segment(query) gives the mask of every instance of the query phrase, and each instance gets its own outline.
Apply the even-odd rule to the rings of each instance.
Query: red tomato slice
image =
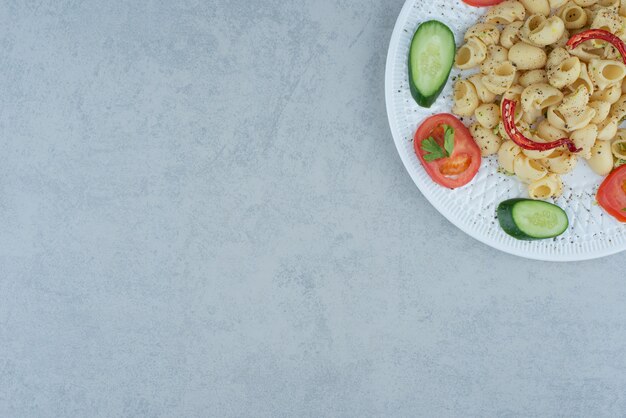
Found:
[[[444,187],[454,189],[468,184],[476,175],[481,163],[481,152],[467,128],[452,114],[439,114],[426,119],[417,130],[414,139],[414,149],[417,156],[433,181]],[[428,153],[422,149],[422,141],[432,136],[442,148],[444,144],[444,132],[443,125],[448,125],[454,129],[454,149],[450,157],[438,159],[430,162],[425,160],[424,155]]]
[[[604,180],[599,189],[597,195],[597,200],[601,207],[620,222],[626,222],[626,165],[623,165],[616,169]]]
[[[504,0],[463,0],[465,3],[471,6],[478,7],[483,7],[495,5],[500,3]]]

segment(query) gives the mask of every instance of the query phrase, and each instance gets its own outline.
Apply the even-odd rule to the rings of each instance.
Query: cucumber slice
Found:
[[[423,23],[419,26],[412,40],[409,55],[409,83],[412,96],[420,106],[428,108],[433,104],[445,86],[455,59],[456,47],[453,32],[445,25],[437,20],[432,20]]]
[[[569,225],[569,221],[565,212],[559,207],[553,204],[547,202],[527,199],[511,199],[501,203],[497,209],[498,219],[503,230],[508,234],[519,240],[538,240],[556,237],[565,232]]]

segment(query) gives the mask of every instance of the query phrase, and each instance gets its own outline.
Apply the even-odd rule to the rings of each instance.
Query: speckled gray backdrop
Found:
[[[392,141],[386,119],[383,85],[386,48],[403,0],[167,0],[151,1],[11,0],[0,4],[0,417],[488,417],[541,416],[594,417],[626,415],[626,280],[624,254],[593,262],[557,264],[528,261],[494,251],[466,236],[441,217],[422,197],[403,168]]]

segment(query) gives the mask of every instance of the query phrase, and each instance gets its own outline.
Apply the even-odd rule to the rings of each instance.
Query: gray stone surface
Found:
[[[355,417],[622,416],[626,414],[626,285],[623,254],[592,262],[553,264],[525,260],[494,251],[460,232],[426,202],[405,172],[393,144],[386,120],[383,79],[387,45],[403,0],[346,0],[290,1],[196,0],[122,1],[33,0],[3,2],[0,6],[0,191],[0,417]]]

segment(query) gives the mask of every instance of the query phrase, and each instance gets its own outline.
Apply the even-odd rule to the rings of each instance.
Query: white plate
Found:
[[[485,9],[468,7],[459,0],[408,0],[403,7],[394,30],[389,49],[386,70],[386,105],[393,138],[404,165],[419,189],[438,211],[459,228],[471,236],[494,248],[519,256],[534,259],[552,261],[574,261],[598,258],[626,250],[626,227],[604,212],[596,203],[595,194],[602,178],[593,173],[584,162],[579,163],[574,173],[563,177],[565,188],[564,195],[553,202],[566,210],[570,220],[570,227],[565,234],[555,239],[531,242],[515,240],[502,231],[495,217],[496,207],[501,201],[516,197],[528,197],[526,187],[516,179],[497,172],[497,162],[494,157],[484,159],[479,173],[469,185],[456,190],[444,189],[431,181],[414,153],[412,139],[418,125],[430,115],[451,111],[452,77],[460,73],[454,69],[444,91],[432,108],[426,109],[419,107],[412,98],[408,85],[407,65],[410,42],[419,23],[431,19],[440,20],[451,28],[458,42],[462,41],[465,30],[485,13]]]

